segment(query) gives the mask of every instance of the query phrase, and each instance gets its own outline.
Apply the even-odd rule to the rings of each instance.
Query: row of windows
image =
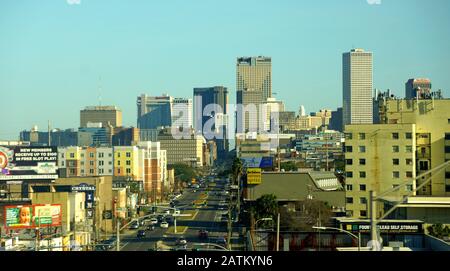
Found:
[[[396,146],[392,146],[392,152],[395,153],[399,153],[400,151],[400,146],[398,146],[394,145]],[[412,146],[408,145],[409,146],[405,146],[405,152],[408,153],[412,153],[413,151],[413,150]],[[345,152],[348,153],[352,153],[353,151],[353,146],[346,146],[345,148]],[[366,146],[359,146],[358,148],[360,153],[365,153],[366,151]],[[449,152],[450,154],[450,146],[448,146],[449,150],[448,154]],[[446,150],[447,152],[447,148],[446,146]]]
[[[104,158],[104,153],[102,152],[97,154],[99,158]],[[95,156],[95,153],[89,153],[89,157],[92,158],[96,157]],[[70,153],[69,157],[71,158],[75,158],[75,153]],[[65,158],[65,154],[63,152],[61,155],[61,158]],[[80,157],[84,158],[84,153],[81,153]],[[112,153],[108,153],[108,157],[112,157]]]
[[[361,140],[365,140],[366,138],[366,133],[358,133],[358,139]],[[400,139],[400,137],[399,133],[392,133],[391,136],[392,139],[396,140]],[[412,139],[412,133],[410,132],[406,132],[408,133],[404,133],[404,138],[407,139]],[[351,133],[346,133],[345,136],[346,139],[351,140],[353,139],[353,134]]]
[[[392,164],[395,165],[400,165],[400,159],[392,159]],[[413,160],[411,159],[405,159],[405,164],[407,165],[411,165],[413,164]],[[360,159],[359,160],[359,165],[366,165],[366,159],[362,159],[364,158]],[[346,165],[353,165],[353,159],[346,159]]]
[[[131,160],[126,160],[126,165],[129,166],[131,165]],[[117,162],[118,167],[119,166],[121,165],[121,161],[119,159]]]
[[[126,168],[126,174],[131,174],[131,169],[130,168]],[[117,170],[118,174],[121,174],[121,169],[119,169]]]
[[[398,171],[393,171],[392,173],[392,177],[396,179],[399,178],[400,178],[400,172]],[[411,178],[413,177],[413,173],[414,172],[409,171],[405,172],[405,177],[407,178]],[[360,171],[359,174],[359,178],[366,178],[367,176],[366,172],[364,171]],[[351,171],[347,171],[346,173],[346,177],[349,178],[353,178],[354,176],[353,172]]]
[[[366,191],[366,185],[364,184],[360,184],[359,187],[359,191]],[[353,185],[349,184],[346,186],[347,191],[353,191]]]

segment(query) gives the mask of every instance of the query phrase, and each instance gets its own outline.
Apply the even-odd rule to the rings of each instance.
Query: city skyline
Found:
[[[364,0],[336,4],[333,0],[316,3],[296,3],[288,0],[283,5],[264,3],[260,9],[270,11],[269,18],[261,19],[254,15],[242,16],[252,9],[251,1],[244,3],[236,13],[232,4],[205,5],[203,1],[188,4],[175,1],[185,12],[173,11],[168,3],[151,4],[139,2],[133,5],[126,5],[114,1],[102,2],[81,1],[79,5],[68,5],[66,1],[36,4],[26,0],[14,6],[12,1],[1,2],[1,10],[5,13],[0,20],[0,33],[10,41],[0,45],[0,85],[3,100],[10,101],[2,106],[12,117],[0,127],[0,139],[17,139],[19,132],[38,124],[39,130],[46,130],[49,119],[53,128],[78,128],[78,111],[87,106],[99,104],[99,91],[101,87],[101,105],[115,105],[122,109],[124,126],[136,126],[135,97],[143,93],[154,97],[165,93],[177,97],[192,98],[192,88],[222,85],[229,89],[230,104],[236,101],[235,76],[235,57],[264,55],[273,58],[273,91],[277,99],[285,102],[287,111],[297,111],[300,105],[304,104],[308,113],[324,108],[337,109],[342,103],[341,92],[342,80],[341,55],[353,48],[363,48],[374,53],[374,87],[382,90],[391,89],[394,94],[403,98],[405,82],[411,78],[430,78],[435,90],[442,89],[444,97],[449,97],[449,79],[445,74],[445,60],[450,58],[448,50],[450,43],[445,26],[450,22],[445,13],[449,6],[448,1],[433,1],[433,6],[420,1],[383,1],[381,5],[370,5]],[[423,12],[432,13],[434,18],[425,22],[411,22],[406,19]],[[353,18],[326,22],[317,27],[310,23],[336,14]],[[220,9],[224,11],[207,26],[200,15]],[[418,33],[428,42],[411,44],[406,41]],[[255,34],[248,35],[248,28],[239,30],[239,24],[246,24]],[[214,34],[214,29],[222,29],[223,35]],[[146,11],[154,12],[152,19],[148,19]],[[106,12],[95,17],[100,7]],[[121,14],[128,20],[114,20]],[[170,61],[177,62],[179,66],[165,64]],[[297,92],[299,99],[288,99]],[[201,37],[208,38],[214,42],[204,42]],[[50,19],[49,12],[59,12]],[[135,14],[132,19],[126,14]],[[225,40],[223,46],[217,43]],[[173,31],[179,34],[173,37]]]

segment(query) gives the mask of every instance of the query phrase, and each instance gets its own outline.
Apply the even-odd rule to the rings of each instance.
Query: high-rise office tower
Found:
[[[170,127],[172,123],[172,117],[171,119],[172,111],[172,97],[167,95],[152,97],[143,94],[137,98],[137,127],[141,129],[155,129],[161,127]]]
[[[243,130],[237,132],[244,132],[250,130],[255,131],[259,130],[261,121],[260,122],[259,106],[267,101],[267,99],[272,97],[272,81],[271,77],[272,69],[271,58],[259,56],[260,57],[241,57],[237,59],[236,70],[236,80],[237,102],[238,106],[240,104],[244,106],[251,104],[255,105],[257,110],[257,114],[252,114],[248,112],[244,112],[241,119],[238,119],[238,131],[240,125]],[[246,125],[243,128],[242,125]]]
[[[193,128],[192,114],[193,108],[193,103],[192,99],[180,98],[173,98],[172,103],[172,112],[171,116],[172,120],[172,126],[183,127],[188,129]]]
[[[372,124],[373,120],[373,99],[372,95],[373,89],[373,71],[372,52],[367,52],[362,49],[352,49],[351,51],[343,54],[343,125],[354,124]]]
[[[110,124],[113,127],[118,127],[122,126],[122,111],[118,108],[114,106],[89,106],[84,109],[80,111],[80,127],[84,128],[88,126],[88,122],[93,123],[102,123],[102,127],[109,127]]]
[[[178,127],[182,126],[187,129],[192,127],[192,99],[178,98],[174,98],[168,95],[156,96],[152,97],[143,94],[137,98],[137,126],[141,129],[155,129],[163,127],[170,127],[174,125]]]
[[[201,133],[206,137],[209,135],[204,134],[204,128],[206,123],[212,118],[214,118],[214,123],[211,128],[214,130],[215,141],[217,146],[217,156],[220,158],[224,158],[229,150],[229,144],[227,136],[228,128],[228,114],[227,110],[228,98],[228,91],[226,87],[220,86],[214,86],[216,87],[200,88],[194,88],[194,110],[195,130]],[[215,105],[219,106],[218,110],[222,112],[212,112],[212,115],[203,116],[205,108],[209,105]]]
[[[406,82],[405,87],[405,98],[408,99],[423,99],[428,98],[428,97],[431,93],[432,86],[431,81],[431,80],[424,78],[419,78],[415,79],[410,79]]]

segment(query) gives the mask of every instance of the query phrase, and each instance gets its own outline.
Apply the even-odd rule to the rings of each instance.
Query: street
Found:
[[[168,250],[180,248],[176,243],[177,239],[184,238],[187,242],[187,249],[190,250],[196,247],[203,250],[207,246],[199,246],[200,243],[211,243],[216,244],[219,237],[227,238],[227,225],[226,221],[221,221],[223,213],[226,213],[228,209],[227,205],[220,207],[220,202],[224,203],[229,196],[224,193],[226,184],[226,180],[222,179],[212,183],[205,182],[207,188],[192,189],[194,188],[186,188],[181,196],[177,199],[178,203],[176,207],[180,209],[182,214],[191,214],[191,216],[177,217],[177,229],[183,231],[176,234],[167,232],[171,229],[173,230],[173,222],[169,224],[169,229],[160,227],[159,222],[153,231],[147,231],[145,237],[137,237],[138,229],[134,230],[127,229],[121,236],[121,251],[145,251],[158,249],[159,250]],[[206,200],[206,206],[198,207],[193,207],[193,202],[197,200],[201,201]],[[236,231],[232,236],[231,243],[236,244],[241,242]],[[207,238],[200,239],[199,234],[199,230],[206,230],[208,234]],[[210,249],[220,249],[216,246],[211,246]],[[145,229],[145,227],[140,227],[140,229]],[[222,243],[221,246],[227,246]]]

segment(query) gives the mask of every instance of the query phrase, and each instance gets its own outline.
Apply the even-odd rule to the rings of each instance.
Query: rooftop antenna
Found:
[[[102,100],[101,91],[102,91],[101,76],[99,76],[98,89],[98,94],[99,106],[101,106]]]

